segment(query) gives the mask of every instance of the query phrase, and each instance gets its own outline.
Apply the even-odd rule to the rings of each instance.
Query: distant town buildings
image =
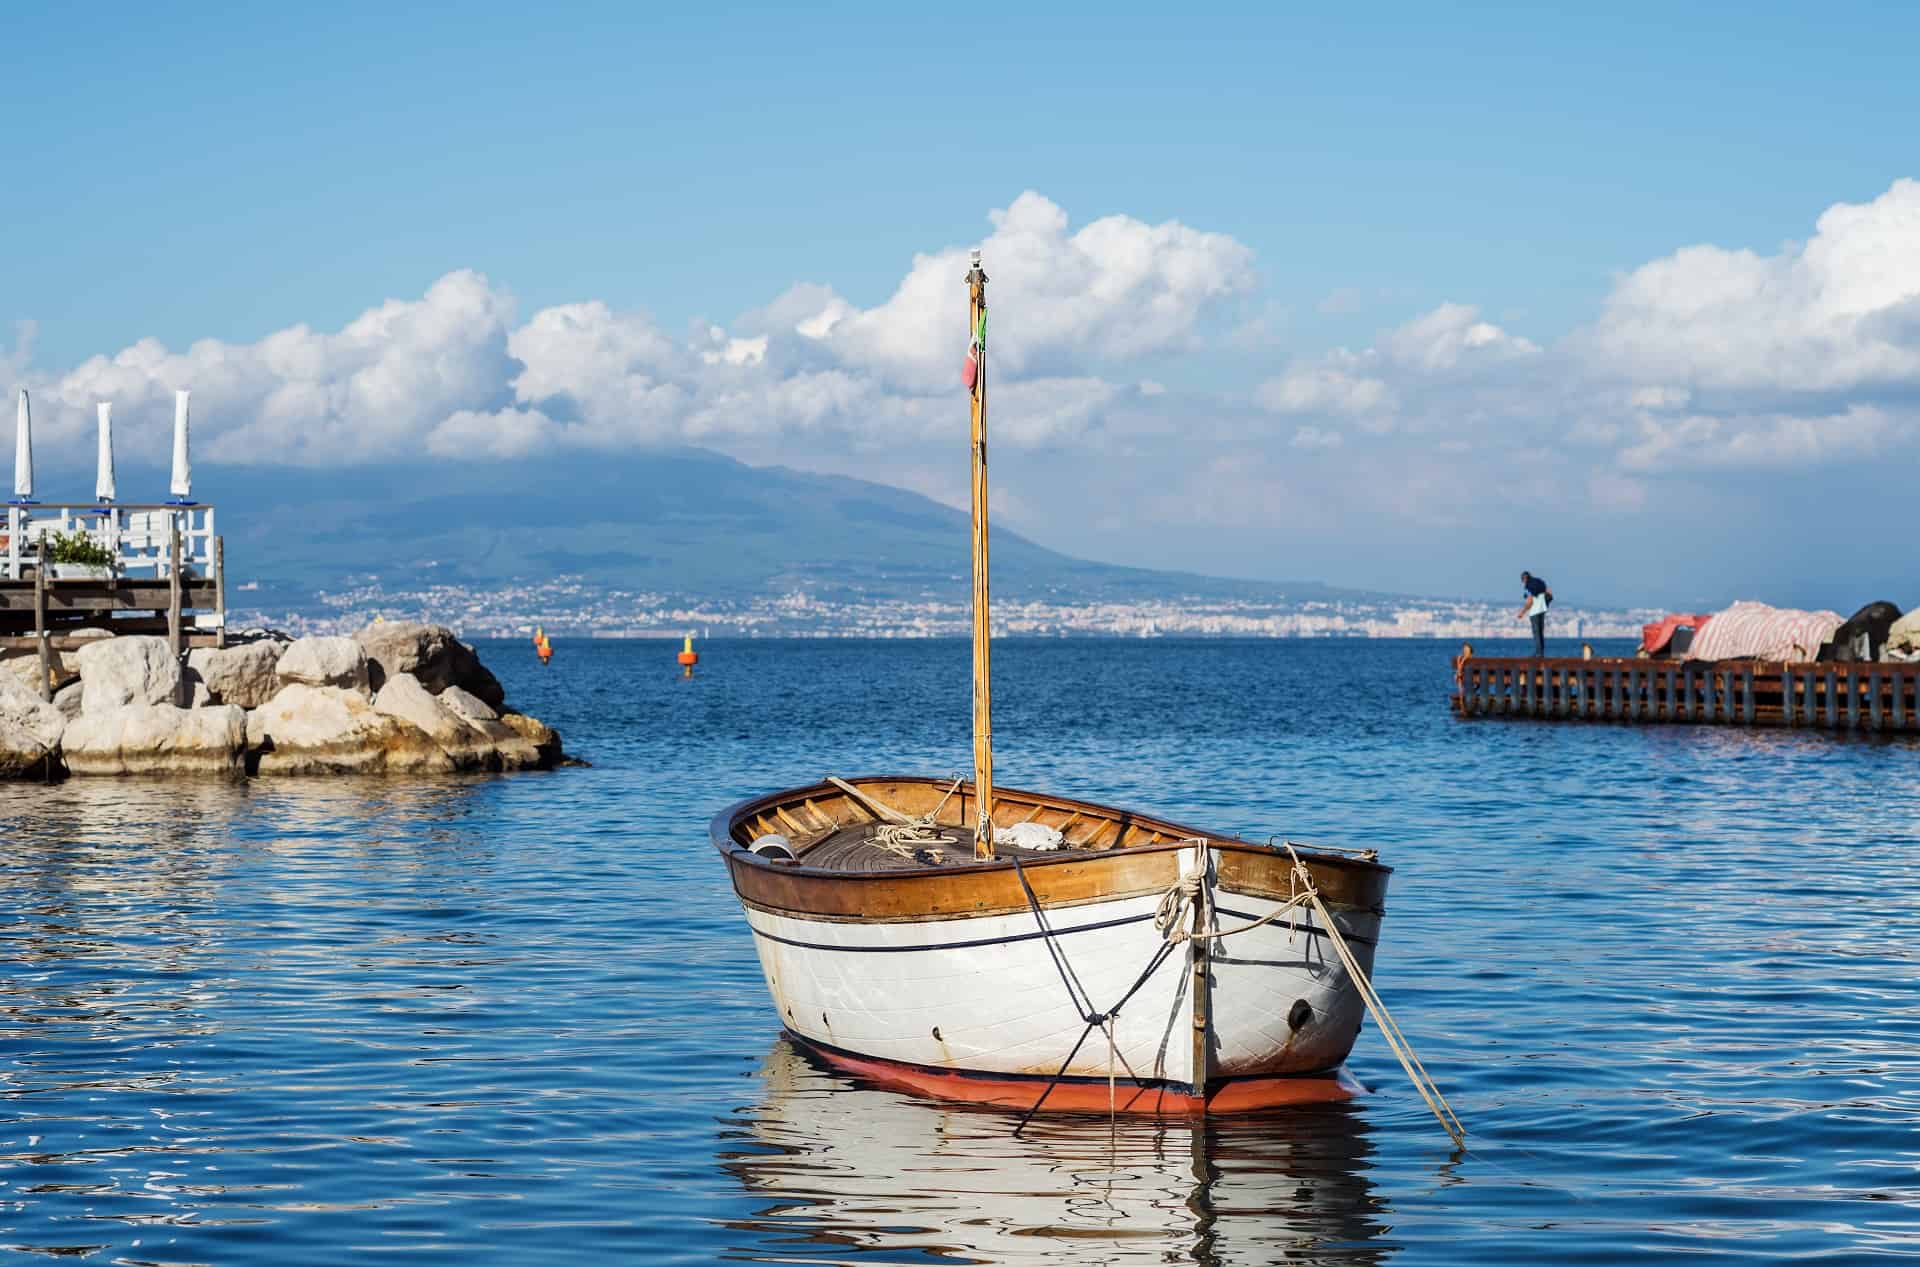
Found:
[[[692,629],[724,636],[917,637],[966,636],[971,620],[965,604],[942,597],[827,600],[799,590],[732,601],[605,589],[582,576],[563,576],[477,588],[450,584],[389,589],[374,576],[341,591],[321,593],[297,611],[234,610],[229,624],[270,626],[298,633],[356,630],[376,616],[430,620],[448,624],[470,638],[530,636],[536,624],[555,636],[630,637],[675,636]],[[1127,636],[1340,637],[1470,639],[1526,636],[1508,603],[1394,597],[1286,602],[1170,597],[1126,602],[1058,602],[1000,597],[993,609],[994,633],[1017,636]],[[1649,609],[1604,611],[1556,608],[1549,635],[1582,638],[1639,637],[1640,627],[1662,614]]]

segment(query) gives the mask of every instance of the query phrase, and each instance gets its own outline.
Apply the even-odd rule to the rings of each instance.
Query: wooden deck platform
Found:
[[[1791,727],[1880,732],[1920,732],[1920,664],[1729,661],[1713,662],[1610,658],[1477,657],[1468,650],[1454,660],[1456,692],[1450,702],[1459,717]]]
[[[45,584],[45,605],[50,627],[103,623],[99,618],[118,612],[168,613],[172,605],[172,586],[168,579],[118,577],[102,580],[49,578]],[[0,635],[18,635],[35,629],[36,581],[30,577],[18,580],[0,579]],[[186,611],[214,611],[221,607],[217,580],[194,577],[182,578],[180,606]]]
[[[51,697],[55,680],[54,652],[72,650],[81,631],[165,635],[176,658],[193,645],[224,645],[226,619],[224,542],[214,529],[215,506],[207,503],[43,503],[17,499],[6,504],[5,531],[0,533],[0,654],[34,649],[40,661],[40,693]],[[91,550],[68,551],[75,539]],[[87,567],[74,567],[76,552]]]

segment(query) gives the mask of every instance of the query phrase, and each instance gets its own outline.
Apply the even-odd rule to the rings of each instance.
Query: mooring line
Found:
[[[1087,1038],[1097,1028],[1105,1028],[1109,1039],[1109,1073],[1110,1117],[1116,1109],[1116,1089],[1114,1067],[1116,1048],[1111,1022],[1164,961],[1174,948],[1174,943],[1163,941],[1142,972],[1117,1002],[1103,1012],[1093,1011],[1090,995],[1082,1005],[1083,985],[1076,992],[1077,978],[1065,961],[1064,951],[1054,946],[1054,937],[1019,860],[1014,857],[1014,867],[1028,904],[1035,917],[1076,1013],[1086,1022],[1082,1032],[1056,1073],[1050,1078],[1035,1102],[1023,1115],[1012,1134],[1019,1136],[1065,1075]]]
[[[1393,1019],[1340,933],[1331,913],[1321,899],[1311,877],[1291,842],[1284,845],[1293,861],[1295,873],[1304,885],[1306,897],[1324,921],[1335,950],[1390,1047],[1430,1109],[1458,1148],[1465,1150],[1465,1130]]]

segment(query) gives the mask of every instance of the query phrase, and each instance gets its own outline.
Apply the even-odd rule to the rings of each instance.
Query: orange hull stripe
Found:
[[[1284,1106],[1344,1101],[1365,1093],[1365,1089],[1343,1066],[1328,1075],[1234,1078],[1213,1086],[1203,1101],[1171,1085],[1143,1085],[1122,1077],[1115,1085],[1113,1108],[1123,1113],[1183,1115],[1248,1112]],[[795,1040],[834,1068],[893,1089],[930,1098],[987,1104],[1023,1111],[1030,1109],[1046,1087],[1045,1077],[1005,1077],[949,1071],[864,1056],[815,1045],[795,1035]],[[1047,1096],[1043,1112],[1108,1113],[1109,1089],[1107,1082],[1076,1079],[1060,1081]]]

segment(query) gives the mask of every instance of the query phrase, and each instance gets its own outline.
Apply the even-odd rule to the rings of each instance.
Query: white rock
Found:
[[[457,770],[499,768],[501,763],[488,736],[463,716],[444,705],[443,697],[433,696],[412,673],[398,673],[388,677],[372,701],[375,711],[410,723],[424,731],[448,756]]]
[[[454,761],[421,727],[400,717],[375,711],[374,705],[357,691],[333,686],[317,686],[296,682],[283,687],[272,699],[247,715],[247,743],[257,754],[259,775],[326,773],[433,772],[453,770]]]
[[[370,699],[368,660],[364,649],[354,639],[342,636],[311,636],[294,640],[278,659],[275,672],[280,685],[300,684],[318,687],[339,687],[357,692]]]
[[[83,698],[84,684],[77,678],[56,692],[52,703],[69,721],[80,715],[83,707]]]
[[[504,692],[494,675],[482,665],[471,647],[459,641],[447,627],[408,621],[370,623],[354,636],[366,649],[374,668],[374,684],[379,687],[387,676],[404,672],[414,674],[431,693],[440,694],[450,687],[458,685],[496,709],[504,704]]]
[[[58,709],[9,677],[0,676],[0,778],[40,778],[52,773],[59,760],[59,748],[68,719]]]
[[[473,694],[458,686],[451,686],[439,694],[439,701],[446,707],[469,721],[480,722],[499,720],[499,713]]]
[[[194,689],[196,705],[203,693],[208,702],[254,708],[268,701],[277,691],[276,668],[283,655],[284,645],[270,638],[224,648],[197,648],[189,651],[187,669],[189,687]]]
[[[113,710],[85,712],[68,726],[62,743],[67,768],[75,775],[162,774],[239,774],[243,769],[246,715],[243,709],[229,705],[186,710],[172,705],[129,704]]]
[[[39,694],[42,671],[37,648],[28,647],[0,653],[0,675],[9,675],[33,693]],[[77,652],[70,650],[64,652],[56,651],[51,654],[49,663],[53,685],[56,690],[77,679],[79,671]]]
[[[76,652],[80,676],[85,684],[84,712],[108,713],[130,704],[174,704],[182,683],[181,668],[164,638],[152,636],[124,636],[90,642]]]

